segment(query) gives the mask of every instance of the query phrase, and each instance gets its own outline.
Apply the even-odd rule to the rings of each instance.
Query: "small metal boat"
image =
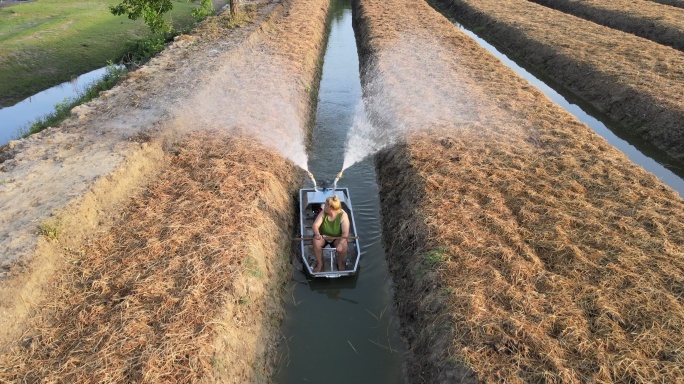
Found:
[[[299,197],[300,209],[300,251],[304,272],[313,277],[334,278],[355,275],[359,267],[360,248],[356,230],[352,205],[347,188],[336,188],[337,181],[341,176],[341,172],[332,188],[317,188],[312,175],[309,176],[314,182],[314,188],[301,188]],[[312,227],[314,221],[321,210],[327,198],[337,194],[343,210],[347,213],[350,221],[349,238],[347,239],[348,251],[345,260],[345,270],[338,270],[337,265],[338,254],[335,248],[326,245],[323,249],[323,269],[319,272],[313,272],[316,263],[313,248],[313,239],[314,233]]]

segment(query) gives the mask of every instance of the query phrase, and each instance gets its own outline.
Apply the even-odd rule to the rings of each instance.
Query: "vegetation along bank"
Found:
[[[154,49],[153,45],[163,45],[163,38],[144,40],[150,36],[149,29],[140,20],[134,21],[122,16],[113,16],[108,7],[119,2],[114,0],[102,0],[85,2],[73,0],[60,1],[54,0],[15,3],[7,7],[0,7],[0,107],[12,105],[38,92],[67,81],[89,71],[103,67],[110,61],[116,61],[129,51],[139,55]],[[169,15],[176,29],[181,30],[193,25],[195,21],[191,14],[196,5],[191,2],[173,0],[173,9]]]

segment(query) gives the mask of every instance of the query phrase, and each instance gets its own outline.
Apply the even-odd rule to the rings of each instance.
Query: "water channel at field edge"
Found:
[[[78,97],[81,92],[91,84],[101,79],[107,73],[107,67],[102,67],[79,76],[71,81],[63,83],[40,92],[12,106],[0,108],[0,147],[13,139],[20,138],[23,133],[22,130],[27,130],[31,123],[35,122],[39,118],[54,112],[56,104],[62,102],[66,99],[74,99]]]
[[[294,272],[285,306],[286,316],[282,328],[283,339],[281,343],[279,371],[275,378],[277,383],[353,383],[394,384],[404,382],[403,364],[405,347],[399,333],[399,322],[394,309],[392,288],[381,238],[378,189],[373,160],[369,157],[346,170],[338,185],[349,189],[361,246],[360,270],[355,277],[347,278],[309,280],[300,270]],[[319,182],[325,179],[332,180],[342,167],[346,137],[362,97],[359,73],[359,65],[353,28],[350,0],[332,0],[331,29],[324,61],[316,119],[309,156],[309,168]]]
[[[611,145],[623,152],[630,160],[655,176],[671,188],[679,193],[680,197],[684,198],[684,168],[680,165],[670,165],[667,156],[660,150],[636,136],[621,132],[620,128],[613,128],[609,118],[594,110],[589,105],[570,94],[557,84],[552,84],[550,79],[542,79],[543,75],[536,75],[524,68],[524,63],[520,63],[510,58],[481,37],[455,22],[457,27],[535,87],[546,95],[547,97],[573,115],[581,122],[588,126],[607,141]]]

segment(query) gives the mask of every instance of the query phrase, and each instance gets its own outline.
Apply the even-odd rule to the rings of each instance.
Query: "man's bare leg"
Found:
[[[316,264],[314,268],[314,272],[321,272],[323,266],[322,253],[322,249],[325,243],[325,241],[322,237],[319,239],[314,239],[313,242],[314,255],[316,260]]]

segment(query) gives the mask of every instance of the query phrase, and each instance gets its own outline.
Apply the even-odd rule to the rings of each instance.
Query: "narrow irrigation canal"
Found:
[[[399,335],[399,326],[392,302],[392,290],[381,237],[378,190],[373,160],[369,157],[346,170],[338,186],[349,188],[361,245],[360,272],[353,278],[324,279],[310,280],[300,271],[296,271],[289,288],[285,319],[282,330],[281,356],[276,383],[383,383],[394,384],[403,382],[404,345]],[[362,95],[360,82],[358,57],[352,24],[350,0],[332,0],[331,27],[320,86],[317,116],[309,156],[309,169],[319,182],[333,179],[343,166],[345,144],[348,132],[359,110]]]
[[[39,119],[54,112],[56,105],[70,99],[76,99],[87,87],[101,79],[107,73],[108,67],[103,67],[81,75],[71,81],[60,84],[35,94],[12,106],[0,108],[0,147],[6,144],[11,140],[20,138],[23,134],[29,130],[32,123]]]

